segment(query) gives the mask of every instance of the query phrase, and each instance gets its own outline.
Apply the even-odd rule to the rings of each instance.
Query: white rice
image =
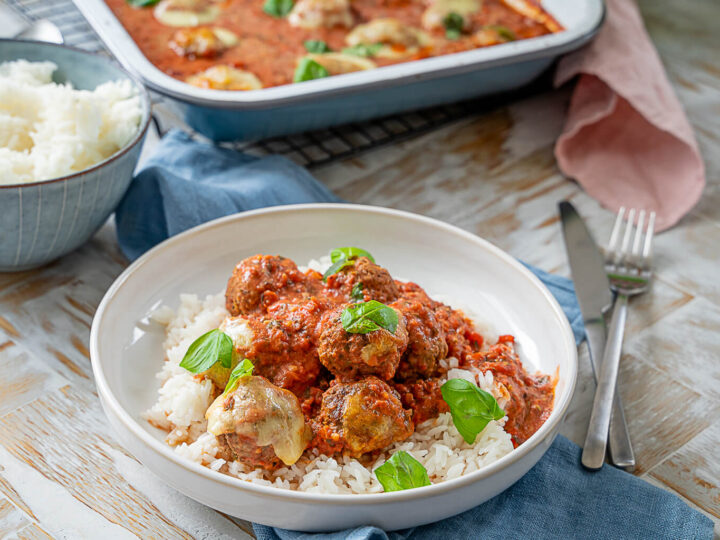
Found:
[[[56,178],[83,170],[109,157],[127,144],[137,132],[142,112],[140,99],[130,81],[113,81],[102,84],[92,91],[75,89],[69,84],[56,84],[52,82],[52,74],[58,66],[51,62],[16,61],[0,63],[0,184],[26,183]]]
[[[293,466],[282,468],[272,473],[247,467],[239,462],[228,462],[217,457],[219,449],[215,437],[206,431],[205,413],[211,402],[212,384],[208,381],[199,381],[178,365],[188,346],[200,335],[219,326],[227,314],[224,308],[224,294],[220,293],[202,300],[194,295],[182,294],[177,314],[166,306],[155,312],[151,318],[167,327],[167,336],[164,346],[166,362],[157,377],[161,382],[158,401],[144,416],[150,423],[169,432],[166,440],[178,454],[208,467],[253,483],[308,492],[340,494],[382,493],[383,489],[372,472],[398,450],[407,451],[425,467],[432,482],[437,483],[476,471],[514,450],[510,436],[502,429],[507,418],[490,422],[472,445],[466,443],[453,424],[450,413],[445,413],[416,427],[411,437],[388,448],[373,463],[366,466],[357,460],[346,456],[327,456],[318,454],[316,450],[307,451]],[[503,408],[508,392],[494,383],[492,373],[459,369],[457,358],[448,358],[440,361],[447,370],[447,379],[462,378],[476,383],[481,388],[494,394]],[[328,265],[318,261],[311,261],[309,267],[322,271]],[[472,312],[464,312],[474,320]]]

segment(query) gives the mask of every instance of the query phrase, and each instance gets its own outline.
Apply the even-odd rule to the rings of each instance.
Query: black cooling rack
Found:
[[[304,166],[315,167],[352,157],[376,148],[416,137],[494,107],[517,97],[518,93],[505,93],[502,97],[488,98],[426,109],[375,120],[291,136],[277,137],[260,141],[224,144],[256,155],[281,154]],[[5,0],[7,4],[29,21],[45,18],[56,24],[60,29],[68,45],[102,53],[109,54],[103,44],[71,0]],[[156,126],[161,133],[165,124],[161,115],[155,115]],[[162,96],[154,95],[152,100],[156,103],[163,100]]]

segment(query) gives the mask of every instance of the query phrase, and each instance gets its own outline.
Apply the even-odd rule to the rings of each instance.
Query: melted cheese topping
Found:
[[[288,17],[288,23],[294,27],[309,29],[324,28],[330,28],[336,26],[352,27],[353,23],[353,18],[351,13],[349,0],[299,0],[291,12]]]
[[[240,70],[226,65],[216,65],[189,77],[186,82],[196,87],[220,90],[239,90],[243,91],[263,88],[260,81],[252,72]]]
[[[155,8],[153,13],[156,19],[161,23],[167,26],[176,27],[192,27],[210,23],[216,19],[220,12],[220,8],[209,0],[162,0]]]
[[[327,53],[325,54],[309,54],[307,56],[321,65],[332,75],[348,73],[375,68],[377,64],[366,58],[358,56],[340,53]]]
[[[476,13],[481,9],[481,0],[433,0],[422,14],[422,26],[427,30],[440,30],[444,29],[443,19],[451,13],[455,13],[463,18],[463,25],[466,30],[470,27],[469,15]]]
[[[237,388],[228,394],[219,396],[206,412],[209,432],[216,436],[233,433],[252,439],[257,446],[272,445],[275,454],[287,465],[291,465],[297,461],[304,451],[311,437],[310,429],[306,425],[298,400],[290,391],[279,388],[262,377],[251,376],[240,379]]]
[[[430,37],[422,31],[393,18],[380,18],[355,27],[346,37],[346,42],[349,46],[383,44],[382,48],[377,51],[376,56],[382,58],[395,58],[415,54],[420,48],[428,46],[431,42]]]

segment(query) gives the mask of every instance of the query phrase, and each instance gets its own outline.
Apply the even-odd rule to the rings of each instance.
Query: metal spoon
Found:
[[[15,36],[16,38],[61,44],[65,43],[61,32],[58,27],[47,19],[41,19],[34,22]]]

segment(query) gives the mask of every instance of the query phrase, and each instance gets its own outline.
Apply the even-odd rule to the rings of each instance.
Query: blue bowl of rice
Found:
[[[0,150],[0,272],[25,270],[48,263],[74,250],[86,241],[100,228],[117,206],[130,184],[150,119],[150,99],[144,87],[128,73],[106,57],[55,44],[17,40],[0,39]]]

